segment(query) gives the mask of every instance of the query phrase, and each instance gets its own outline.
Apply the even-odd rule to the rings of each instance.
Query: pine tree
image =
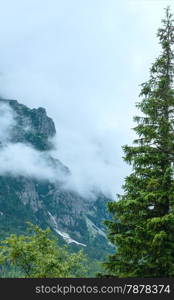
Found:
[[[124,160],[132,166],[132,173],[126,178],[123,186],[124,194],[118,196],[118,201],[109,203],[109,210],[113,216],[111,221],[105,221],[108,228],[110,241],[116,246],[115,254],[109,256],[108,261],[104,264],[108,274],[118,277],[169,277],[174,276],[174,164],[174,88],[173,84],[174,74],[174,26],[172,16],[169,6],[166,10],[165,19],[162,20],[162,28],[159,29],[157,34],[162,50],[159,57],[155,61],[150,70],[150,79],[141,85],[140,101],[137,105],[141,112],[142,117],[135,117],[134,120],[137,124],[134,129],[138,138],[133,141],[133,146],[124,146],[123,149],[125,154]]]

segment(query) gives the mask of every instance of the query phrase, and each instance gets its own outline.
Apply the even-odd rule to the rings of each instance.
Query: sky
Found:
[[[41,106],[46,108],[48,114],[55,122],[57,133],[55,140],[58,149],[53,154],[72,170],[73,178],[72,184],[80,192],[86,193],[96,187],[100,189],[105,193],[110,193],[114,199],[116,193],[120,193],[124,178],[130,173],[130,167],[123,162],[123,155],[121,146],[132,142],[135,133],[130,129],[134,127],[132,120],[134,115],[138,114],[134,105],[139,100],[140,84],[148,79],[149,69],[160,50],[156,34],[164,14],[164,8],[169,4],[174,12],[174,0],[82,0],[49,0],[8,0],[1,1],[0,18],[0,37],[1,41],[0,54],[0,97],[14,99],[32,108]]]

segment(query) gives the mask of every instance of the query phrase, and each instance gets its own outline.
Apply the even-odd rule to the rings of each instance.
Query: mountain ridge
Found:
[[[93,199],[85,198],[81,196],[76,192],[63,188],[61,175],[69,176],[72,171],[60,161],[49,155],[49,151],[55,148],[51,140],[56,134],[56,129],[53,120],[47,116],[45,109],[41,107],[37,109],[31,109],[15,100],[7,99],[0,99],[0,106],[7,105],[9,106],[14,118],[14,123],[10,130],[10,136],[6,145],[1,142],[0,148],[6,148],[9,143],[14,146],[18,144],[30,147],[42,155],[50,167],[54,169],[57,177],[54,183],[48,178],[40,179],[29,176],[5,174],[1,174],[0,179],[0,230],[2,237],[12,232],[24,232],[26,229],[25,221],[30,221],[42,227],[48,226],[66,242],[74,246],[85,248],[89,255],[99,259],[111,246],[107,243],[105,228],[103,225],[103,220],[109,217],[106,207],[107,202],[111,200],[100,193]],[[98,245],[100,249],[97,254],[95,249]]]

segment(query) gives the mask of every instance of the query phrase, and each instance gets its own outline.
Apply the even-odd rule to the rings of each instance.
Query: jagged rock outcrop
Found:
[[[90,199],[82,197],[77,193],[69,190],[65,190],[62,184],[62,179],[60,175],[54,183],[48,179],[40,180],[36,178],[22,176],[6,175],[0,176],[0,233],[3,236],[12,232],[24,232],[26,227],[25,221],[30,221],[44,227],[48,226],[65,241],[75,246],[86,248],[89,255],[98,258],[105,253],[105,250],[109,248],[105,233],[105,229],[102,223],[104,219],[108,217],[106,209],[106,204],[108,200],[101,194],[94,199]],[[11,128],[9,142],[14,144],[17,143],[23,143],[31,146],[37,150],[45,154],[48,164],[57,170],[62,171],[57,174],[63,174],[69,177],[70,170],[59,161],[50,156],[48,151],[54,147],[51,139],[56,133],[54,122],[48,117],[44,108],[30,109],[14,100],[6,100],[0,99],[0,105],[7,104],[13,110],[15,122]],[[96,246],[99,249],[97,254],[95,250]]]
[[[48,117],[44,108],[30,109],[26,106],[22,104],[20,104],[15,100],[8,100],[0,99],[0,103],[7,104],[13,109],[14,113],[14,119],[16,120],[16,124],[11,130],[11,141],[14,142],[29,143],[34,147],[39,150],[49,150],[54,146],[50,143],[49,138],[53,137],[56,133],[55,125],[51,118]]]

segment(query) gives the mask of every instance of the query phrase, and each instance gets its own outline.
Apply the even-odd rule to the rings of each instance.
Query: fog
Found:
[[[73,187],[78,191],[84,194],[96,189],[111,194],[114,199],[116,193],[121,192],[121,186],[125,177],[130,171],[129,167],[123,162],[121,146],[125,144],[130,144],[134,135],[131,129],[134,125],[131,120],[136,113],[135,104],[138,100],[139,84],[148,79],[148,74],[151,64],[159,53],[159,47],[156,33],[164,13],[164,9],[169,3],[174,11],[174,1],[142,0],[126,0],[122,1],[108,0],[90,0],[86,1],[76,0],[53,1],[35,0],[7,0],[1,4],[0,17],[1,24],[0,29],[1,46],[0,65],[0,93],[2,97],[15,99],[31,108],[41,106],[45,107],[49,116],[53,118],[56,125],[57,134],[55,140],[57,149],[53,154],[69,167],[72,173],[71,182],[67,183],[67,188]],[[33,149],[26,149],[25,154],[32,158]],[[14,173],[17,161],[12,166]],[[24,164],[25,168],[22,172],[27,171],[28,167]],[[7,165],[10,157],[6,156]],[[17,144],[16,152],[20,150]],[[12,156],[17,160],[16,155]]]
[[[38,151],[28,144],[22,143],[17,143],[11,142],[11,138],[13,134],[13,128],[16,124],[15,113],[9,105],[0,103],[0,157],[0,175],[21,176],[25,176],[33,178],[40,180],[49,180],[54,183],[58,180],[62,181],[66,180],[65,176],[59,168],[53,168],[49,162],[49,151],[44,153],[45,152]],[[31,130],[27,126],[26,130]]]

